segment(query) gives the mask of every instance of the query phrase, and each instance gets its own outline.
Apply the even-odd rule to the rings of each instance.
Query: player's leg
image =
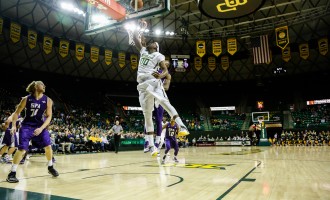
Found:
[[[172,141],[172,145],[174,149],[174,156],[173,160],[176,162],[179,162],[177,158],[177,157],[179,150],[179,146],[177,141]]]
[[[48,131],[49,130],[44,129],[39,135],[33,138],[33,140],[39,147],[44,148],[45,152],[45,155],[47,159],[48,170],[49,174],[50,174],[55,177],[59,176],[59,173],[54,169],[53,164],[53,152],[51,146],[51,142],[50,135]]]
[[[171,143],[169,139],[165,139],[165,150],[164,155],[162,161],[162,163],[165,163],[166,157],[168,152],[170,151],[171,147]]]
[[[153,150],[154,145],[154,135],[153,137],[154,131],[154,127],[153,123],[152,114],[154,107],[154,99],[152,95],[144,91],[139,91],[139,100],[141,107],[143,111],[144,119],[145,123],[146,137],[149,143],[150,149],[151,147],[153,152],[154,148]]]
[[[176,110],[171,104],[162,86],[160,84],[156,90],[151,90],[148,87],[146,91],[156,98],[159,103],[167,112],[170,116],[172,118],[174,118],[176,123],[180,126],[180,130],[179,135],[180,135],[184,136],[189,134],[187,127],[184,124],[179,116],[177,111]]]

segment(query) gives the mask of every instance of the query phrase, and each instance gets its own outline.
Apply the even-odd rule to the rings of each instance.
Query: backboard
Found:
[[[263,112],[252,112],[252,122],[256,123],[257,121],[258,123],[261,118],[263,121],[269,121],[269,112],[267,111]]]
[[[88,2],[86,15],[85,28],[85,34],[90,35],[95,34],[123,26],[126,22],[141,19],[147,19],[151,18],[158,17],[170,11],[170,0],[143,0],[143,7],[139,9],[133,8],[130,4],[131,0],[85,0]]]

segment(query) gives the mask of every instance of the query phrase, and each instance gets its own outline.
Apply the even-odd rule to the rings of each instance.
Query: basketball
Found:
[[[143,7],[143,1],[142,0],[131,0],[130,4],[133,9],[135,9],[135,2],[137,1],[137,9],[139,9]]]

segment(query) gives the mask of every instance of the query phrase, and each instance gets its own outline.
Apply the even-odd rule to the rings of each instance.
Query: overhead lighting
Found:
[[[61,2],[60,5],[62,9],[68,11],[84,16],[86,15],[83,11],[73,5],[69,3]]]

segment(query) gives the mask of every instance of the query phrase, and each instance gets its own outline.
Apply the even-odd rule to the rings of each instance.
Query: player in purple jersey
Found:
[[[179,151],[179,148],[177,140],[177,136],[180,130],[180,126],[178,126],[173,118],[172,118],[170,122],[166,123],[163,127],[163,129],[166,129],[165,138],[165,147],[166,145],[165,153],[162,160],[162,164],[164,164],[165,163],[166,155],[170,150],[172,146],[174,149],[174,158],[173,158],[175,162],[178,162],[177,156]]]
[[[0,153],[0,159],[5,152],[7,152],[7,153],[6,157],[2,160],[2,162],[9,163],[12,161],[12,155],[16,149],[18,145],[17,137],[17,133],[13,134],[13,135],[11,134],[12,122],[12,115],[7,118],[7,120],[2,124],[1,128],[4,132],[5,131],[4,137],[2,143],[5,145],[1,148]],[[22,120],[19,115],[19,119],[16,122],[16,126],[17,128]],[[8,153],[7,151],[8,149]]]
[[[25,117],[22,122],[19,131],[19,142],[18,149],[14,156],[13,163],[10,173],[8,174],[7,181],[11,183],[15,183],[20,181],[16,178],[16,174],[17,168],[19,163],[26,151],[28,151],[29,143],[31,141],[40,148],[44,148],[46,157],[48,161],[48,172],[55,177],[59,176],[59,173],[54,169],[52,159],[52,151],[50,137],[48,130],[45,128],[50,124],[52,117],[52,110],[53,102],[48,96],[44,95],[45,89],[45,84],[41,81],[34,81],[29,84],[26,90],[30,94],[24,97],[23,97],[16,110],[12,116],[12,123],[11,134],[14,134],[16,131],[16,122],[19,114],[25,109]]]

